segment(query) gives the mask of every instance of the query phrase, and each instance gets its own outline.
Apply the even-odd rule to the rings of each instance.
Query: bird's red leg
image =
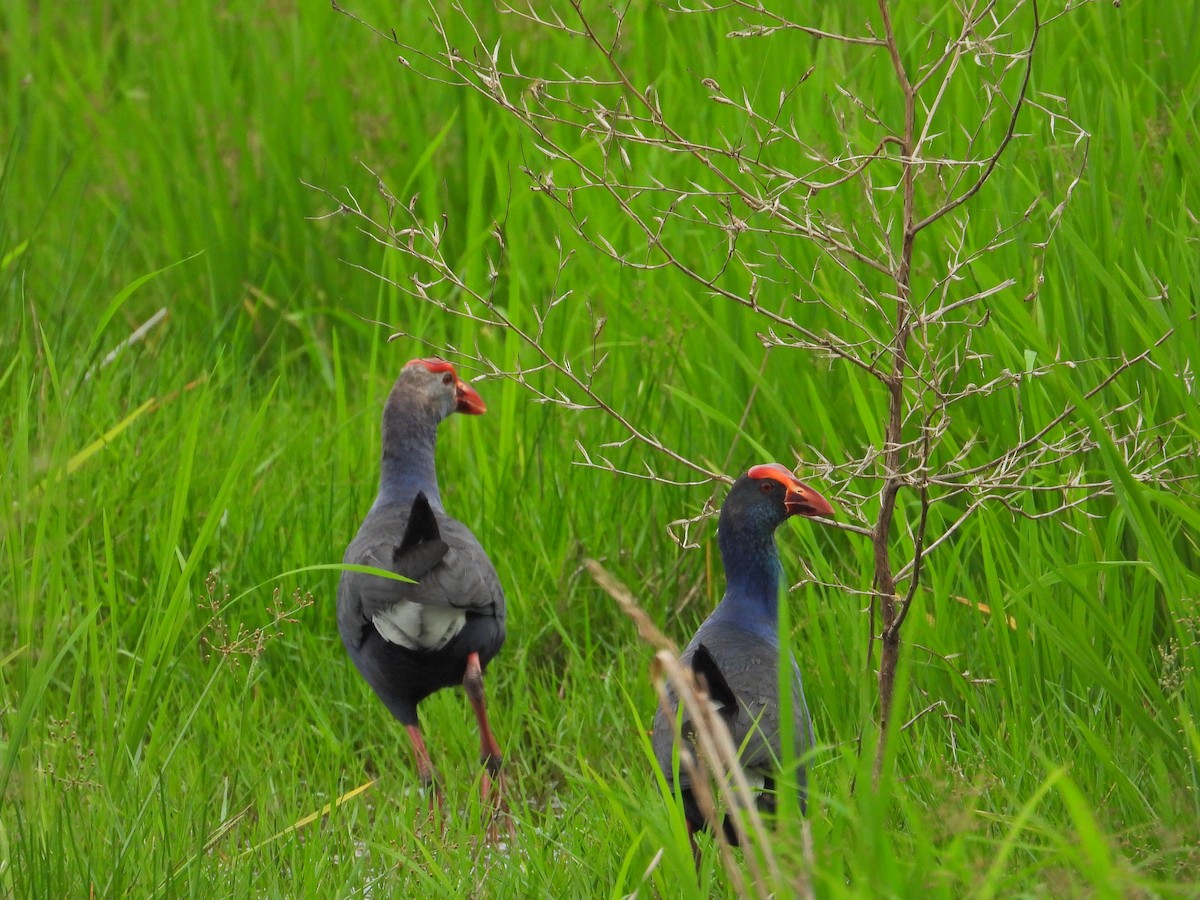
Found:
[[[410,724],[405,727],[413,747],[422,794],[427,797],[431,815],[439,812],[442,804],[442,799],[440,787],[436,781],[436,774],[434,769],[419,726],[415,724]]]
[[[480,733],[480,759],[485,770],[482,777],[481,794],[484,801],[490,800],[496,811],[502,813],[506,811],[504,800],[504,780],[502,770],[502,753],[488,722],[481,664],[477,652],[468,655],[463,685],[476,717]],[[495,783],[495,794],[491,794],[493,779]],[[510,832],[513,827],[510,820],[509,825]]]

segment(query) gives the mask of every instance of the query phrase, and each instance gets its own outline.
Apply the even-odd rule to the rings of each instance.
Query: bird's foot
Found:
[[[419,794],[423,798],[425,808],[423,813],[419,815],[417,822],[418,828],[422,830],[435,830],[440,834],[444,834],[445,826],[445,810],[446,806],[445,797],[441,787],[433,773],[426,774],[422,773],[420,779]]]
[[[502,759],[497,756],[486,756],[483,760],[484,770],[481,776],[481,804],[489,818],[487,836],[489,843],[496,844],[502,839],[502,830],[510,840],[515,834],[515,827],[506,802],[505,778],[502,767]]]

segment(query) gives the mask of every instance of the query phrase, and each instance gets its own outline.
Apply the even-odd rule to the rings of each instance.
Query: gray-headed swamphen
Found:
[[[344,562],[384,569],[410,579],[411,583],[345,570],[339,584],[337,610],[339,633],[355,666],[406,731],[413,746],[421,786],[441,800],[435,772],[420,729],[417,708],[422,699],[443,688],[462,683],[479,725],[484,799],[492,793],[492,779],[496,780],[494,804],[502,806],[501,752],[487,719],[483,673],[505,640],[505,599],[496,571],[474,534],[443,509],[435,467],[435,447],[439,423],[453,412],[480,415],[487,410],[478,393],[458,377],[452,364],[439,359],[415,359],[403,366],[385,403],[382,425],[382,454],[379,493],[344,556]]]
[[[785,722],[779,699],[777,613],[782,569],[774,537],[777,527],[794,514],[809,517],[832,516],[832,507],[819,493],[796,480],[786,468],[774,463],[755,466],[733,484],[719,514],[718,541],[727,584],[722,600],[697,631],[681,657],[701,679],[740,752],[740,761],[752,786],[760,789],[756,801],[758,808],[771,813],[775,808],[774,784],[779,771],[782,729],[792,728],[797,757],[813,745],[812,725],[803,694],[800,672],[790,652],[786,654],[792,669],[791,723]],[[671,715],[659,708],[653,721],[652,744],[659,765],[673,786],[673,750],[676,733],[677,699],[670,689]],[[693,793],[690,778],[681,765],[679,772],[679,786],[690,836],[707,824]],[[693,752],[695,728],[685,708],[680,734]],[[807,804],[806,776],[802,767],[795,772],[801,809]],[[737,834],[728,818],[723,823],[726,836],[736,845]]]

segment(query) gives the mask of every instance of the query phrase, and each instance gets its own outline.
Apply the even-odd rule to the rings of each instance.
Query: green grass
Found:
[[[489,547],[510,597],[509,643],[489,674],[489,704],[510,764],[517,835],[506,853],[480,848],[473,724],[462,695],[445,692],[422,707],[431,749],[448,785],[452,817],[441,835],[423,827],[407,741],[344,657],[334,622],[335,571],[294,571],[337,561],[375,493],[378,411],[399,365],[432,346],[477,344],[501,364],[530,360],[511,337],[416,304],[348,263],[404,278],[406,267],[342,218],[314,219],[329,203],[302,180],[374,203],[370,167],[426,211],[451,213],[446,252],[478,281],[491,222],[508,211],[509,255],[497,294],[520,322],[554,282],[554,214],[518,171],[532,157],[519,130],[477,98],[420,80],[365,30],[321,5],[274,3],[235,8],[136,2],[75,8],[7,3],[0,12],[0,420],[5,446],[0,498],[0,892],[15,896],[413,896],[722,896],[730,890],[711,847],[696,882],[680,817],[662,799],[644,736],[653,711],[649,649],[580,565],[599,557],[673,636],[683,641],[722,592],[710,522],[700,528],[701,550],[679,550],[664,525],[698,512],[712,487],[672,488],[577,466],[576,439],[591,448],[622,435],[603,416],[541,406],[511,381],[481,383],[489,415],[446,422],[438,455],[446,503]],[[894,742],[893,776],[869,791],[875,696],[862,598],[808,586],[789,596],[790,620],[821,747],[812,761],[813,881],[820,896],[1195,895],[1200,876],[1199,515],[1190,499],[1129,481],[1118,447],[1095,463],[1121,490],[1060,527],[989,508],[931,560],[902,654],[902,698],[909,715],[933,707]],[[1027,352],[1091,357],[1138,351],[1173,324],[1176,336],[1079,414],[1087,422],[1118,402],[1195,442],[1200,424],[1190,380],[1200,348],[1197,314],[1200,61],[1194,47],[1200,8],[1133,2],[1091,5],[1046,32],[1034,89],[1062,96],[1093,137],[1089,168],[1044,263],[1046,283],[1035,307],[1020,302],[1034,271],[1016,245],[987,263],[1019,284],[994,304],[995,325],[979,337],[1001,365],[1020,366]],[[602,392],[666,442],[729,473],[807,445],[838,459],[880,438],[879,395],[864,383],[776,350],[763,367],[753,317],[697,293],[680,280],[620,269],[581,252],[567,271],[576,298],[557,312],[546,334],[559,347],[590,350],[587,301],[608,314]],[[640,7],[627,24],[628,63],[669,98],[688,96],[699,72],[731,86],[785,57]],[[1000,443],[1095,383],[1093,366],[965,411],[953,439],[980,431]],[[868,588],[870,550],[851,535],[797,524],[780,532],[786,570],[798,579],[800,554],[820,577]],[[1051,140],[1026,141],[980,210],[1021,212],[1035,186],[1053,184],[1066,150]],[[507,45],[533,64],[584,64],[502,18]],[[825,79],[874,77],[836,46],[802,43]],[[409,36],[422,34],[427,10],[378,3],[363,14]],[[776,849],[789,872],[804,865],[795,822],[785,823]],[[167,317],[108,363],[104,358],[161,308]],[[616,240],[632,234],[601,204],[595,222]],[[695,130],[722,126],[719,107],[697,104]],[[377,783],[299,828],[291,828],[376,777]],[[426,338],[390,343],[380,322]],[[636,468],[643,456],[626,447],[613,459]]]

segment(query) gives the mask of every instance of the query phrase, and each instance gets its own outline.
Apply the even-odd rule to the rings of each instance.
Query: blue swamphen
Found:
[[[491,793],[491,779],[496,779],[496,805],[502,804],[501,752],[487,720],[482,674],[505,640],[505,600],[493,563],[472,533],[443,509],[434,465],[438,424],[451,413],[482,414],[487,408],[477,392],[459,378],[451,364],[439,359],[414,359],[403,367],[389,394],[383,411],[381,476],[378,495],[344,556],[344,562],[384,569],[411,579],[411,583],[345,570],[339,584],[337,610],[339,632],[353,663],[393,715],[404,725],[412,744],[421,785],[441,795],[418,722],[417,704],[437,690],[461,683],[473,708],[480,730],[484,797]]]
[[[793,687],[790,724],[783,721],[779,702],[777,612],[782,569],[773,533],[789,516],[832,516],[832,507],[819,493],[797,481],[787,469],[777,464],[756,465],[732,485],[719,515],[718,543],[728,585],[722,599],[686,647],[681,659],[700,677],[740,753],[740,761],[752,786],[758,788],[757,807],[770,813],[775,809],[774,783],[780,763],[782,729],[792,727],[796,755],[806,752],[813,744],[811,722],[803,696],[800,672],[790,654]],[[660,708],[653,721],[652,747],[668,782],[673,784],[673,749],[676,732],[677,700],[670,690],[671,714]],[[690,835],[706,826],[705,818],[692,792],[689,775],[680,766],[679,785]],[[693,752],[695,729],[685,707],[680,734]],[[802,810],[806,803],[806,777],[802,768],[795,773]],[[727,818],[723,828],[731,843],[737,843],[737,834]]]

